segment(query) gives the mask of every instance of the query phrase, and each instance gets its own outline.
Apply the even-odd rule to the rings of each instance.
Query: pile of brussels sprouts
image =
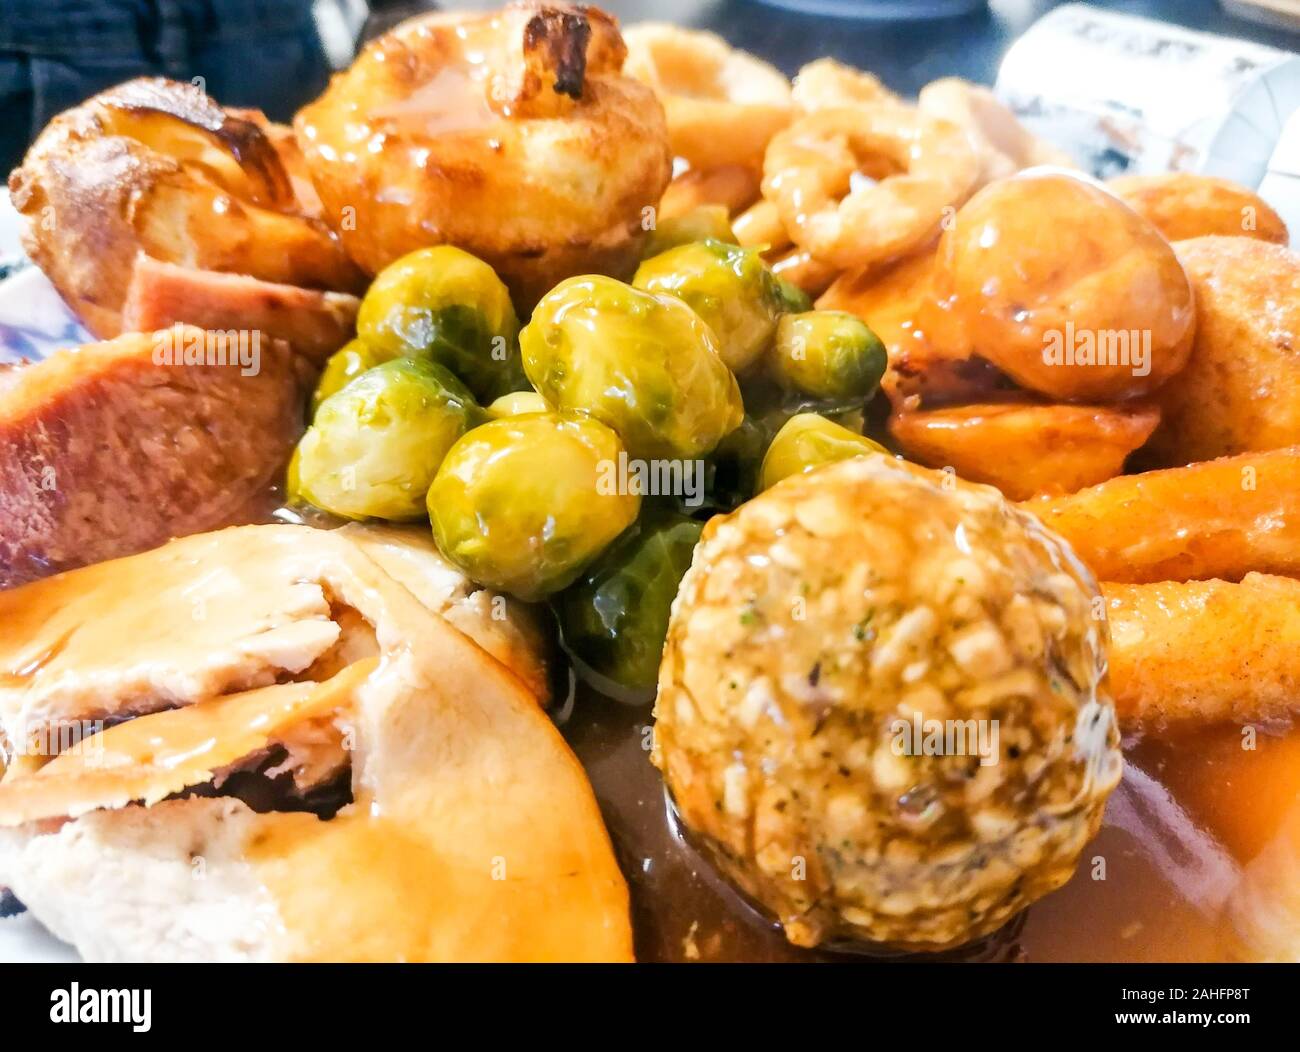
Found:
[[[863,408],[875,394],[886,364],[885,348],[866,325],[848,313],[812,310],[806,294],[775,277],[756,250],[737,246],[722,209],[707,208],[660,224],[630,285],[598,274],[567,279],[542,298],[522,330],[506,288],[488,264],[450,245],[419,249],[379,273],[361,304],[355,339],[329,359],[312,400],[312,420],[289,465],[288,497],[346,519],[429,520],[439,549],[472,579],[527,601],[551,600],[565,644],[581,672],[609,693],[643,699],[652,693],[672,602],[708,514],[729,510],[790,473],[883,448],[861,433]],[[622,461],[701,463],[704,496],[644,495],[600,482]]]

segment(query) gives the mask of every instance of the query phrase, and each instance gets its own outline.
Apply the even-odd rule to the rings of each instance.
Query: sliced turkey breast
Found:
[[[403,556],[401,532],[323,531],[303,526],[253,526],[181,540],[156,551],[9,592],[0,620],[15,626],[15,641],[3,640],[0,715],[16,731],[25,717],[125,715],[186,704],[108,728],[60,756],[13,768],[0,786],[0,879],[52,930],[92,960],[629,960],[632,954],[626,889],[585,774],[521,676],[487,651],[505,638],[494,628],[481,645],[436,608],[468,618],[464,586],[419,573],[428,552]],[[222,775],[279,745],[293,754],[298,733],[320,745],[322,720],[340,732],[328,745],[351,770],[352,801],[327,820],[303,811],[258,813],[240,799],[214,797]],[[90,615],[119,591],[127,593],[101,618]],[[194,620],[194,601],[203,596],[206,613]],[[110,647],[112,622],[120,628],[116,654]],[[209,795],[176,797],[182,785]],[[523,631],[503,654],[525,646]],[[279,686],[254,685],[269,675]]]

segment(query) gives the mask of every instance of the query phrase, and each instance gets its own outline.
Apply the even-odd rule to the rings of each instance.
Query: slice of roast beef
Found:
[[[245,275],[215,272],[164,262],[140,255],[136,260],[122,315],[123,332],[153,332],[179,322],[214,331],[259,330],[267,337],[288,341],[298,353],[319,365],[352,337],[360,300],[346,293],[325,292],[263,281]]]
[[[178,326],[160,333],[137,333],[56,353],[42,362],[8,370],[0,387],[0,589],[71,568],[148,549],[176,537],[255,519],[270,484],[279,476],[302,429],[305,394],[316,371],[284,342],[246,333],[242,337]]]

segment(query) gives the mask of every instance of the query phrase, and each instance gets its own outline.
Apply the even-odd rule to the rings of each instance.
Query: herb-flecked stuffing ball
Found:
[[[991,489],[880,457],[862,457],[791,477],[706,528],[675,602],[660,672],[653,754],[692,839],[735,884],[778,919],[791,943],[868,942],[906,950],[938,950],[978,939],[1068,880],[1122,772],[1118,729],[1104,680],[1106,630],[1095,582],[1065,543]]]

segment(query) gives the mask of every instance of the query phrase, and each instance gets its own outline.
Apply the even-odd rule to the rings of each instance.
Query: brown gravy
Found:
[[[1255,859],[1271,847],[1287,849],[1283,864],[1295,870],[1290,886],[1300,885],[1300,727],[1259,727],[1254,733],[1254,749],[1243,749],[1243,727],[1222,726],[1125,741],[1126,776],[1109,801],[1102,829],[1085,850],[1073,879],[983,942],[942,955],[943,959],[1054,962],[1203,962],[1262,959],[1267,954],[1237,936],[1233,913],[1244,899],[1243,880]],[[660,776],[649,760],[651,705],[629,707],[580,685],[571,712],[561,720],[562,731],[583,764],[597,796],[631,894],[636,957],[640,961],[792,962],[860,959],[867,947],[842,952],[801,950],[788,944],[780,931],[730,887],[683,838],[669,813]],[[1300,932],[1300,889],[1289,904],[1294,929]],[[324,515],[310,520],[321,528],[336,524]]]
[[[1101,833],[1087,848],[1073,879],[987,941],[943,956],[957,960],[1042,961],[1211,961],[1250,959],[1259,955],[1238,941],[1228,917],[1245,866],[1287,813],[1300,813],[1300,731],[1260,731],[1255,752],[1243,753],[1239,728],[1227,727],[1128,745],[1126,777],[1111,799]],[[563,730],[587,770],[598,797],[631,890],[637,956],[640,961],[802,961],[844,958],[847,954],[798,950],[712,871],[709,865],[682,839],[669,815],[659,774],[650,763],[647,749],[650,708],[631,708],[582,689]],[[1234,791],[1253,792],[1249,771],[1266,766],[1294,770],[1294,778],[1282,784],[1272,775],[1268,812],[1247,833],[1229,801]]]

